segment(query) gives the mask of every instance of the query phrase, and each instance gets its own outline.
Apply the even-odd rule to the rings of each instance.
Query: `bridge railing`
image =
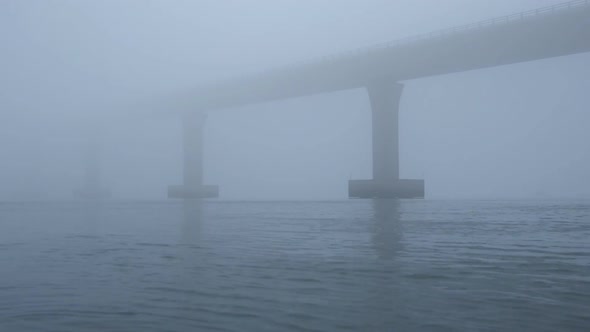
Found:
[[[583,6],[590,5],[590,0],[574,0],[567,2],[558,4],[526,11],[514,14],[498,17],[464,25],[456,26],[423,34],[408,37],[376,45],[369,48],[389,47],[402,45],[410,42],[441,37],[460,32],[469,31],[488,27],[500,24],[504,24],[529,18],[547,14],[552,14],[560,10]]]
[[[260,75],[268,74],[274,72],[295,69],[302,66],[330,62],[339,59],[367,54],[375,51],[407,45],[413,43],[445,37],[458,33],[480,29],[496,25],[505,24],[513,22],[555,13],[564,10],[586,6],[590,6],[590,0],[575,0],[567,2],[553,5],[490,19],[464,25],[456,26],[423,34],[416,35],[403,38],[349,51],[307,60],[276,68],[260,73]]]

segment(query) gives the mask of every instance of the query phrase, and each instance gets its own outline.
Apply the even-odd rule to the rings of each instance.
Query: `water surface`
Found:
[[[332,202],[101,202],[54,202],[0,203],[0,331],[554,331],[590,331],[590,201],[489,201],[355,200]]]

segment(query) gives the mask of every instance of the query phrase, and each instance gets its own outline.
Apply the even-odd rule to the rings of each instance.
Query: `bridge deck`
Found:
[[[240,106],[249,104],[362,87],[375,80],[383,79],[399,81],[549,58],[590,51],[590,0],[577,0],[561,4],[434,32],[428,34],[383,44],[372,47],[271,70],[256,75],[210,85],[177,99],[177,106],[185,110],[213,110]]]

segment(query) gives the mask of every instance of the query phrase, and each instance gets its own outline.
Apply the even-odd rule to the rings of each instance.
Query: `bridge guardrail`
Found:
[[[324,63],[348,57],[356,56],[373,52],[379,50],[407,45],[412,43],[444,37],[457,33],[476,30],[500,24],[505,24],[526,19],[554,13],[562,10],[586,6],[590,6],[590,0],[575,0],[567,2],[508,15],[485,20],[463,25],[455,26],[431,32],[407,37],[386,42],[367,47],[320,57],[313,58],[303,61],[267,70],[258,74],[257,76],[279,71],[291,70],[306,65]]]

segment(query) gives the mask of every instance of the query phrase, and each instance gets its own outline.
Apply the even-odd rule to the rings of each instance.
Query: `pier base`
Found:
[[[74,191],[74,195],[76,198],[85,199],[95,200],[96,199],[108,199],[112,197],[112,195],[110,191],[106,189],[96,188],[82,188]]]
[[[204,185],[199,188],[188,188],[182,185],[177,185],[175,186],[169,186],[168,191],[168,198],[181,199],[190,199],[213,198],[219,198],[219,187],[215,185]]]
[[[417,180],[402,179],[398,180],[385,182],[380,182],[373,180],[349,180],[349,197],[354,198],[424,198],[425,189],[424,180]]]

